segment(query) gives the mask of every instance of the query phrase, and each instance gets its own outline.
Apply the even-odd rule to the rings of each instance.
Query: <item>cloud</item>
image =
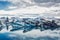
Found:
[[[31,1],[32,0],[7,0],[10,2],[14,4],[14,6],[21,7],[27,7],[33,5]]]
[[[29,13],[27,14],[34,13],[32,14],[38,13],[38,14],[51,12],[51,10],[56,10],[60,8],[58,7],[48,7],[50,8],[45,7],[33,6],[29,6],[31,7],[21,8],[14,10],[7,11],[9,10],[6,11],[1,11],[0,12],[2,12],[3,15],[4,13],[5,12],[6,12],[6,14],[10,13],[11,14],[18,14],[19,13],[20,14],[25,13]]]
[[[25,8],[30,6],[33,6],[33,3],[31,2],[31,0],[0,0],[0,3],[2,3],[2,5],[1,5],[2,7],[0,7],[1,9],[4,9],[5,8],[5,10],[12,10],[12,9],[16,9],[16,8]],[[4,5],[5,2],[5,5]],[[5,6],[7,6],[5,7]],[[3,8],[2,7],[3,7]],[[7,7],[7,8],[6,8]],[[12,7],[12,8],[11,8]]]
[[[26,8],[26,7],[30,7],[30,6],[39,6],[39,7],[51,7],[54,6],[54,7],[57,7],[60,6],[60,0],[0,0],[0,1],[4,1],[4,2],[6,1],[11,3],[11,5],[8,5],[8,8],[4,10],[9,10],[9,9],[12,10],[12,9],[16,9],[16,8]],[[7,5],[7,4],[6,5]],[[12,7],[12,8],[11,7]],[[11,9],[10,8],[11,8]]]
[[[5,1],[4,2],[6,1],[12,4],[7,6],[9,7],[4,9],[7,10],[14,10],[18,8],[24,8],[28,7],[33,6],[46,7],[52,7],[52,6],[56,7],[60,6],[59,0],[56,1],[52,0],[4,0],[1,2]],[[1,1],[2,0],[0,0],[0,1]],[[6,5],[7,5],[7,4],[6,3]],[[3,8],[4,8],[4,7],[3,6]],[[1,9],[2,9],[2,8],[1,7]]]
[[[45,3],[49,2],[60,3],[60,0],[33,0],[34,2],[41,3]]]
[[[60,10],[60,3],[58,2],[59,0],[56,1],[53,1],[53,0],[46,0],[44,1],[44,0],[4,0],[2,1],[3,3],[6,2],[7,3],[8,2],[8,4],[6,4],[2,6],[3,7],[2,10],[0,9],[0,14],[9,14],[9,15],[21,15],[21,14],[38,14],[43,16],[58,16],[59,15],[59,11],[58,10]],[[57,12],[55,12],[57,10]],[[41,1],[43,1],[41,2]],[[5,7],[5,6],[7,6]],[[1,1],[1,0],[0,0]],[[10,4],[9,3],[10,3]]]
[[[35,3],[35,5],[47,7],[58,6],[56,5],[60,6],[59,2],[60,4],[60,0],[33,0],[31,1]]]
[[[21,8],[14,10],[7,11],[9,10],[5,11],[2,11],[4,10],[0,11],[2,14],[6,14],[4,13],[9,14],[16,14],[20,13],[18,14],[26,13],[30,14],[31,13],[35,14],[36,13],[43,13],[48,10],[47,8],[43,7],[33,6],[29,6],[31,7]]]

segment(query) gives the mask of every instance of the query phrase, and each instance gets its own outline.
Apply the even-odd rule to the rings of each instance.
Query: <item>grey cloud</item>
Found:
[[[24,1],[21,1],[19,2],[13,5],[15,5],[19,7],[26,7],[31,6],[33,5],[29,3]]]
[[[31,0],[38,3],[44,3],[49,2],[60,3],[60,0]]]
[[[59,6],[60,0],[33,0],[31,1],[35,3],[35,5],[46,7],[56,6],[54,7],[60,6],[60,4]]]
[[[39,5],[37,6],[49,7],[54,6],[56,4],[54,3],[41,3],[36,5]]]
[[[26,1],[22,0],[19,1],[19,2],[12,3],[12,1],[11,1],[12,5],[11,6],[16,6],[17,8],[26,8],[26,7],[34,6],[34,5],[37,5],[37,6],[42,6],[42,7],[51,7],[51,6],[55,6],[55,7],[60,6],[59,2],[60,3],[60,0],[31,0],[31,4],[29,2],[26,2]],[[5,10],[11,10],[11,9],[5,9]],[[14,9],[14,10],[16,10]],[[18,0],[17,0],[18,1]],[[9,1],[10,2],[10,1]]]
[[[13,2],[12,1],[8,1],[11,2],[12,4],[12,6],[16,6],[18,8],[25,8],[31,6],[35,5],[34,4],[30,4],[30,3],[23,0],[21,0],[17,2],[12,3]],[[8,10],[15,10],[13,9],[5,9]]]

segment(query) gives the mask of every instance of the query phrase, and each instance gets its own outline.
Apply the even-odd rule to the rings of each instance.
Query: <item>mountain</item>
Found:
[[[28,32],[34,29],[39,29],[41,31],[48,30],[48,29],[52,30],[56,30],[54,29],[59,30],[60,28],[60,23],[59,19],[55,18],[45,18],[41,17],[43,18],[40,17],[32,19],[34,18],[23,18],[11,17],[12,18],[6,17],[1,17],[0,20],[1,22],[0,23],[1,27],[0,25],[0,30],[1,30],[5,28],[8,30],[10,29],[10,31],[12,31],[23,30],[24,34],[26,32]],[[10,28],[11,26],[11,30]]]

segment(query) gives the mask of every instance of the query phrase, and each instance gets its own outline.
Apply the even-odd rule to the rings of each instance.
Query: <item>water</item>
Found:
[[[50,31],[52,32],[48,33],[50,32],[46,33],[48,32],[39,32],[34,30],[26,33],[21,33],[21,31],[12,32],[8,32],[0,33],[0,40],[60,40],[60,35],[59,37],[60,33]],[[36,32],[34,34],[34,31]]]

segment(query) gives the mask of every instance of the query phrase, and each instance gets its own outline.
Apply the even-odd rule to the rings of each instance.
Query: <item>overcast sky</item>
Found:
[[[50,16],[60,16],[59,13],[60,15],[60,0],[0,0],[0,14],[18,14],[16,15],[24,13],[33,14],[39,14],[47,16],[49,15]]]

